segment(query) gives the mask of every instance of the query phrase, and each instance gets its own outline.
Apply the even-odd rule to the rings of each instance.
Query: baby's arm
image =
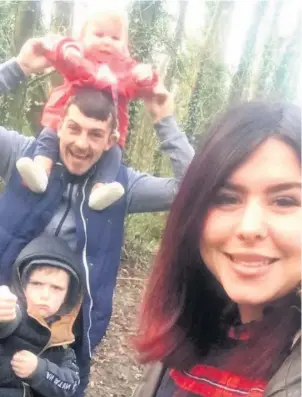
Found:
[[[55,44],[51,46],[46,54],[47,59],[49,60],[58,72],[64,76],[67,80],[71,82],[79,80],[91,82],[92,79],[95,79],[96,72],[96,68],[93,62],[90,61],[84,57],[84,51],[81,43],[71,38],[65,37],[65,38],[58,40]]]
[[[132,79],[129,80],[128,85],[126,89],[128,99],[136,99],[144,97],[145,95],[149,95],[153,93],[153,89],[158,83],[159,79],[158,74],[152,66],[148,64],[138,63],[140,64],[135,65],[132,71]]]

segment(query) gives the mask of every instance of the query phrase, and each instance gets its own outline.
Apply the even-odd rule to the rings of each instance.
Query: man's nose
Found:
[[[268,232],[267,227],[265,208],[257,199],[248,203],[247,204],[243,211],[241,219],[238,225],[237,231],[237,235],[239,239],[248,242],[252,242],[266,238]]]
[[[89,146],[87,137],[84,135],[80,135],[82,136],[79,136],[75,143],[78,149],[83,150],[83,151],[87,150]]]

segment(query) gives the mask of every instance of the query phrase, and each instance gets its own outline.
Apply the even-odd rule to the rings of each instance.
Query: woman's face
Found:
[[[301,168],[296,153],[288,145],[274,138],[270,138],[257,149],[242,166],[237,169],[228,179],[225,184],[218,192],[206,217],[200,244],[201,255],[206,265],[219,281],[230,298],[238,304],[242,321],[247,322],[261,317],[263,306],[267,303],[275,300],[295,289],[301,279]]]

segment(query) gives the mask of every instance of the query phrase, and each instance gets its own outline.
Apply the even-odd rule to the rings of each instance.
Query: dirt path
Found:
[[[111,324],[106,337],[97,350],[93,360],[91,372],[90,385],[86,397],[131,397],[133,391],[141,378],[142,370],[136,363],[134,353],[129,347],[127,339],[134,329],[134,325],[135,317],[142,290],[145,284],[146,272],[142,269],[130,269],[125,266],[121,269],[117,284],[116,295],[114,298],[114,306]]]

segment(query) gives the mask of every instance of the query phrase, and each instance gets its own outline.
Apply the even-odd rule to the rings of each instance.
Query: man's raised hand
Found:
[[[45,53],[48,47],[48,42],[47,38],[31,38],[25,42],[21,49],[19,54],[16,59],[20,67],[23,71],[25,75],[29,75],[32,73],[38,73],[44,71],[52,65],[50,63],[45,56]]]

